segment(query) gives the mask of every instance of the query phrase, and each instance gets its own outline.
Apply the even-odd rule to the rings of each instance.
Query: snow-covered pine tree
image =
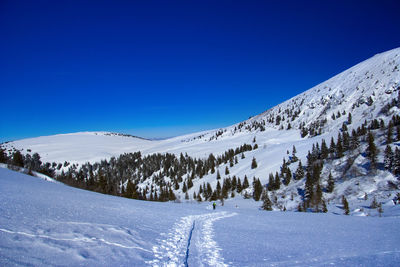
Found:
[[[349,205],[347,200],[345,196],[343,195],[342,197],[342,201],[344,213],[345,215],[349,215],[350,213]]]
[[[387,145],[384,154],[384,168],[389,171],[392,171],[393,164],[394,158],[394,154],[392,150],[390,145]]]
[[[262,194],[262,198],[263,202],[262,207],[263,210],[272,211],[272,203],[270,199],[269,200],[268,192],[265,190],[263,190]]]

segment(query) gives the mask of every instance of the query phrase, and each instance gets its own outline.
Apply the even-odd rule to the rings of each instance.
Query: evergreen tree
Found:
[[[371,169],[375,169],[377,164],[377,161],[378,149],[375,144],[374,141],[374,137],[372,132],[370,131],[368,132],[367,141],[367,149],[366,153],[371,163]]]
[[[300,179],[304,178],[304,170],[302,165],[301,160],[300,160],[297,168],[295,174],[295,178],[296,180],[300,180]]]
[[[218,180],[221,179],[221,176],[218,169],[217,171],[217,175],[216,179]],[[228,170],[228,172],[229,172],[229,171]]]
[[[183,185],[182,192],[185,192],[183,193],[187,192],[188,189],[187,188],[186,182],[184,182]]]
[[[386,139],[386,144],[388,144],[392,143],[393,140],[392,139],[393,131],[391,122],[388,127]]]
[[[342,138],[340,133],[339,132],[337,141],[336,146],[336,157],[339,158],[343,157],[343,153]]]
[[[371,210],[372,209],[375,209],[379,207],[379,203],[377,201],[375,197],[374,197],[370,205]]]
[[[334,188],[334,180],[330,171],[328,178],[327,192],[329,193],[333,192]]]
[[[393,172],[396,176],[400,176],[400,149],[397,147],[396,147],[394,155],[393,168],[392,166]]]
[[[262,207],[263,210],[272,211],[272,203],[270,199],[269,200],[268,192],[264,190],[263,189],[262,198],[263,202]]]
[[[294,162],[298,161],[298,159],[296,155],[297,151],[294,145],[293,144],[292,153],[292,157],[291,161]]]
[[[379,217],[381,217],[383,212],[382,204],[380,202],[379,204],[378,210],[379,214]]]
[[[237,185],[236,184],[236,189],[237,193],[240,193],[241,192],[243,188],[242,187],[240,178],[238,178]]]
[[[347,200],[344,195],[343,197],[342,195],[342,201],[344,213],[345,215],[349,215],[350,213],[349,205]]]
[[[24,167],[24,157],[21,153],[21,152],[17,150],[17,151],[13,153],[13,157],[12,164],[19,167]]]
[[[189,196],[187,191],[185,194],[185,199],[188,200],[189,200]]]
[[[251,165],[251,169],[253,169],[257,168],[257,163],[255,158],[253,156],[252,164]]]
[[[331,158],[334,158],[334,156],[336,149],[336,145],[332,136],[330,144],[329,151],[331,155]]]
[[[253,186],[254,189],[253,193],[253,197],[255,201],[259,201],[262,193],[263,189],[262,185],[259,179],[254,179]]]
[[[137,199],[138,197],[136,189],[136,185],[135,185],[130,181],[132,180],[128,180],[126,188],[124,197],[128,198]],[[100,174],[100,180],[101,180],[105,177]],[[100,185],[103,182],[99,182]],[[100,187],[104,187],[104,184],[103,186]]]
[[[349,112],[347,120],[347,123],[350,124],[352,123],[352,114]]]
[[[393,164],[394,158],[394,154],[392,150],[390,145],[387,145],[384,153],[384,168],[387,170],[392,171]]]
[[[279,190],[280,188],[281,183],[280,178],[278,174],[278,172],[276,172],[274,182],[274,190]]]
[[[106,194],[107,192],[107,181],[105,177],[102,173],[99,173],[98,176],[98,189],[97,191],[101,193]],[[128,186],[130,181],[128,179]],[[127,189],[128,191],[128,187],[127,185]]]
[[[189,190],[192,186],[193,188],[193,183],[191,178],[189,176],[187,183],[187,190]]]
[[[242,189],[245,189],[249,187],[249,184],[247,176],[245,175],[242,187]]]
[[[284,176],[284,184],[285,186],[289,185],[290,181],[291,181],[292,173],[291,174],[290,168],[286,168],[286,170]]]
[[[272,173],[271,174],[270,172],[269,177],[268,187],[267,187],[269,191],[275,190],[274,189],[275,185],[274,184],[274,177]]]
[[[228,166],[226,166],[225,171],[225,175],[228,175],[229,174],[229,170]]]
[[[314,209],[317,212],[321,211],[320,206],[322,206],[322,191],[319,183],[317,181],[316,189],[313,195],[312,202]]]
[[[308,170],[306,174],[306,179],[304,191],[304,201],[306,209],[308,206],[309,208],[309,204],[311,200],[313,197],[313,188],[314,186],[311,173]]]
[[[219,181],[217,181],[216,190],[215,189],[217,198],[219,198],[221,194],[221,185]]]
[[[353,128],[352,133],[352,135],[350,139],[350,149],[352,150],[356,150],[360,145],[356,131]]]
[[[322,212],[327,213],[328,211],[325,200],[323,200],[322,203]]]
[[[321,144],[321,158],[323,159],[327,159],[329,154],[329,150],[324,139],[322,139]]]
[[[5,154],[5,150],[1,148],[0,149],[0,163],[7,163],[8,158],[6,152]]]

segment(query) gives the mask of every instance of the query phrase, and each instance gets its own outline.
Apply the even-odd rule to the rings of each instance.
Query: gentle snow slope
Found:
[[[182,266],[186,264],[190,266],[304,266],[340,265],[355,266],[396,266],[400,260],[400,235],[398,229],[400,217],[372,218],[286,212],[267,212],[254,209],[254,202],[239,200],[227,201],[225,206],[212,211],[207,203],[190,204],[159,203],[138,201],[109,196],[72,188],[61,184],[52,183],[5,169],[0,169],[0,266],[18,265],[25,266],[74,266],[78,265],[93,266]]]
[[[19,140],[4,144],[5,148],[15,148],[19,150],[23,149],[24,154],[29,150],[33,151],[29,154],[37,153],[40,155],[43,162],[52,162],[63,163],[66,161],[73,163],[97,162],[104,159],[108,159],[113,156],[119,156],[120,154],[138,151],[154,143],[149,140],[128,136],[124,136],[107,132],[77,132],[79,133],[62,134],[50,136],[45,136]]]

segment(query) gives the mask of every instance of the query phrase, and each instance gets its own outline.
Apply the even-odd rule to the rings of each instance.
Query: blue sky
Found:
[[[61,133],[104,130],[128,133],[150,138],[171,136],[230,125],[260,113],[358,63],[378,53],[400,46],[399,1],[6,1],[0,1],[0,87],[1,93],[0,142],[9,140]]]

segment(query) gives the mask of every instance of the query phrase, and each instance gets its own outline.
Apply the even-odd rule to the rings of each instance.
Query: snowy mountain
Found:
[[[313,173],[306,166],[310,158],[309,151],[318,158],[314,164],[322,165],[317,178],[323,197],[331,212],[343,213],[342,196],[346,196],[350,204],[350,213],[354,215],[378,215],[377,209],[369,209],[372,199],[385,204],[389,204],[399,191],[400,187],[395,170],[384,169],[384,151],[389,144],[393,151],[399,146],[398,120],[392,116],[399,115],[400,99],[400,47],[377,55],[290,99],[253,118],[225,128],[186,135],[165,140],[151,141],[133,137],[102,132],[88,132],[26,139],[2,144],[11,157],[16,148],[24,154],[38,153],[43,162],[55,162],[53,166],[66,161],[74,165],[65,164],[56,169],[56,173],[64,173],[63,179],[71,184],[92,190],[114,194],[126,194],[129,180],[137,187],[134,191],[143,198],[151,199],[162,194],[169,195],[171,190],[180,200],[192,201],[201,193],[203,200],[213,197],[203,193],[209,184],[212,191],[223,190],[225,179],[240,181],[248,180],[249,186],[241,189],[229,188],[228,198],[252,198],[255,188],[253,181],[259,179],[264,188],[271,184],[270,176],[278,174],[281,183],[288,183],[268,192],[274,203],[274,209],[295,210],[307,197],[307,178],[296,179],[297,161],[293,160],[293,148],[297,149],[295,155],[303,163],[303,171]],[[334,143],[351,138],[353,130],[358,133],[354,137],[359,144],[353,149],[345,143],[346,150],[339,155],[334,147],[327,158],[320,158],[322,143],[334,139]],[[376,168],[372,169],[368,153],[367,130],[373,134],[378,151]],[[389,122],[393,127],[393,142],[388,144],[386,138]],[[334,192],[328,192],[328,178],[331,173],[335,184]],[[141,152],[119,158],[119,154]],[[291,179],[287,181],[286,173],[290,173]],[[317,183],[312,188],[316,194]],[[100,186],[100,179],[107,180]]]
[[[348,266],[398,266],[400,254],[398,223],[399,206],[384,206],[387,211],[385,217],[375,218],[339,216],[328,214],[264,212],[254,208],[257,203],[239,199],[231,199],[213,211],[209,203],[191,204],[183,204],[140,201],[106,195],[73,188],[0,168],[0,266],[186,266],[325,266],[329,265]]]

